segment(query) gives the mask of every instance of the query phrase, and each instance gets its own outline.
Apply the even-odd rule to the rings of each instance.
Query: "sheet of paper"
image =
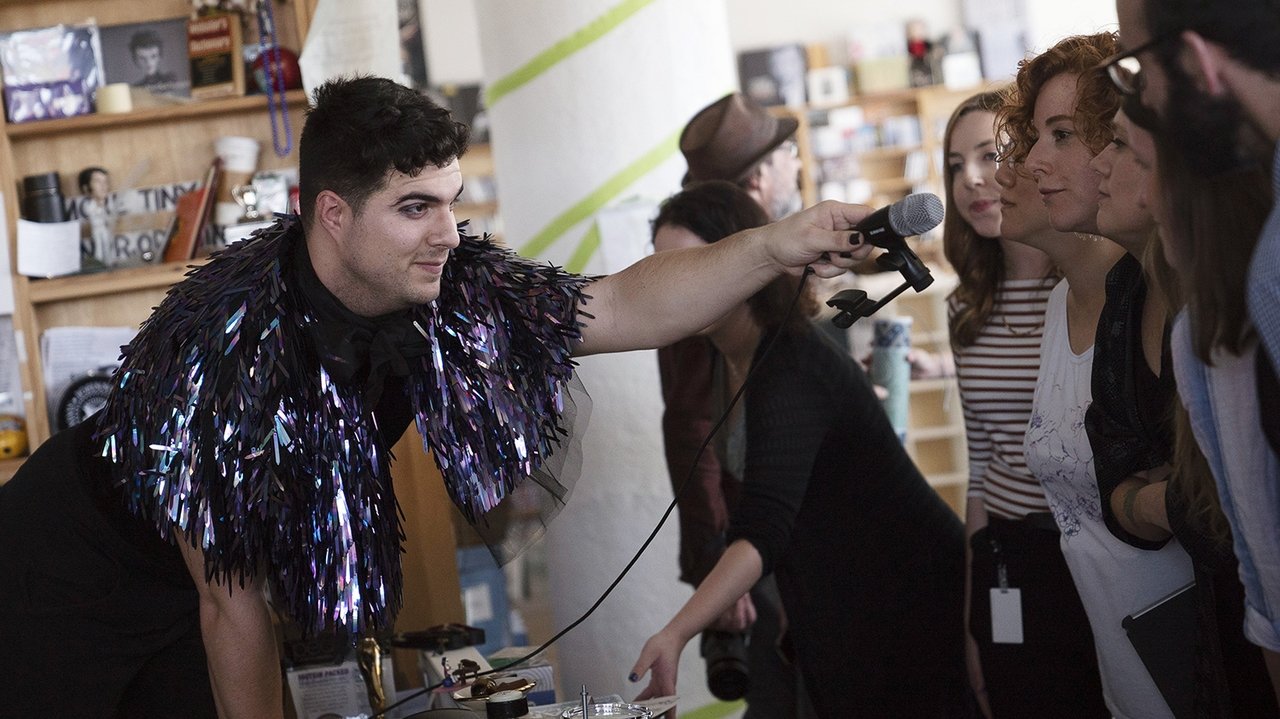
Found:
[[[138,330],[132,327],[53,327],[43,332],[40,342],[45,385],[50,415],[54,415],[63,394],[72,382],[93,371],[118,366],[122,346],[129,343]]]
[[[652,253],[651,221],[658,211],[657,203],[644,198],[633,198],[620,204],[602,209],[596,216],[600,237],[600,254],[603,261],[588,268],[591,272],[610,273],[619,271]]]
[[[11,316],[0,316],[0,414],[10,414],[25,415],[24,395],[20,377],[16,340]]]
[[[402,63],[396,0],[365,0],[361,2],[346,0],[319,0],[299,61],[306,90],[309,96],[319,84],[341,75],[368,74],[405,82]]]
[[[10,242],[8,234],[8,223],[0,220],[0,263],[0,315],[11,315],[14,310],[13,287],[11,267]],[[7,216],[4,211],[7,198],[3,191],[0,191],[0,218]]]
[[[81,227],[79,221],[71,221],[55,223],[40,223],[19,219],[17,229],[17,251],[18,273],[33,277],[53,277],[80,271],[81,243]]]

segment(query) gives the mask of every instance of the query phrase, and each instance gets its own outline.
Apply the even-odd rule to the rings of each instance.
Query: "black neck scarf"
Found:
[[[335,381],[343,385],[360,384],[368,407],[377,407],[387,376],[405,377],[410,374],[411,361],[430,353],[431,347],[425,336],[414,326],[410,312],[406,310],[370,318],[361,316],[348,309],[320,280],[313,269],[305,239],[296,243],[293,262],[300,289],[313,310],[315,321],[307,327],[315,340],[322,365]]]

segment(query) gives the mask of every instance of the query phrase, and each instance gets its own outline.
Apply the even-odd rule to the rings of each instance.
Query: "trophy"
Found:
[[[262,219],[262,214],[258,206],[258,192],[252,183],[234,185],[231,190],[232,197],[238,205],[242,208],[241,221],[253,222]]]

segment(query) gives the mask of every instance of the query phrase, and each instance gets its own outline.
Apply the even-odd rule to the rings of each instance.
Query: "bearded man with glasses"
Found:
[[[1280,6],[1278,0],[1236,0],[1228,4],[1206,0],[1116,0],[1123,51],[1104,63],[1115,85],[1131,99],[1126,106],[1142,106],[1167,147],[1181,156],[1160,161],[1179,163],[1197,178],[1220,178],[1252,168],[1271,166],[1275,198],[1280,198]],[[1280,699],[1280,449],[1280,387],[1275,378],[1280,362],[1280,208],[1273,207],[1254,248],[1243,293],[1253,331],[1245,331],[1243,349],[1229,353],[1215,351],[1220,346],[1242,345],[1233,338],[1214,337],[1215,350],[1212,365],[1190,351],[1190,334],[1212,326],[1213,317],[1183,317],[1173,334],[1179,390],[1190,415],[1197,440],[1213,470],[1224,513],[1230,522],[1245,595],[1245,637],[1263,649],[1273,684]],[[1226,282],[1239,294],[1240,277],[1183,279],[1189,307],[1197,307],[1196,294],[1214,292]],[[1214,229],[1214,220],[1181,210],[1180,221]],[[1213,242],[1253,244],[1254,238],[1222,233]],[[1195,244],[1212,253],[1216,247],[1199,239]],[[1180,341],[1188,350],[1176,351]]]

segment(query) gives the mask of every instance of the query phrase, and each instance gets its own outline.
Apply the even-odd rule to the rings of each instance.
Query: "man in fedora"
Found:
[[[730,512],[736,504],[740,483],[732,472],[722,468],[712,443],[698,458],[698,450],[718,418],[711,410],[715,356],[709,340],[695,336],[658,350],[664,404],[663,429],[668,470],[679,499],[681,580],[696,587],[721,557]],[[681,184],[718,180],[736,183],[764,208],[772,221],[800,210],[799,161],[794,136],[799,123],[793,118],[775,116],[739,92],[722,97],[696,113],[683,130],[678,144],[689,168]],[[726,644],[749,632],[747,663],[750,685],[747,694],[747,718],[808,716],[797,710],[797,674],[777,653],[781,606],[772,576],[764,578],[703,636],[703,652],[709,663],[708,679],[714,693],[722,695],[718,682],[733,683],[728,677],[718,677],[710,665]],[[654,243],[692,232],[686,228],[670,224],[654,227]]]
[[[775,116],[740,93],[732,93],[724,96],[695,114],[681,133],[679,147],[687,162],[688,170],[682,184],[708,180],[725,180],[740,185],[765,209],[772,222],[801,209],[799,174],[801,168],[794,136],[799,123],[795,118]]]

